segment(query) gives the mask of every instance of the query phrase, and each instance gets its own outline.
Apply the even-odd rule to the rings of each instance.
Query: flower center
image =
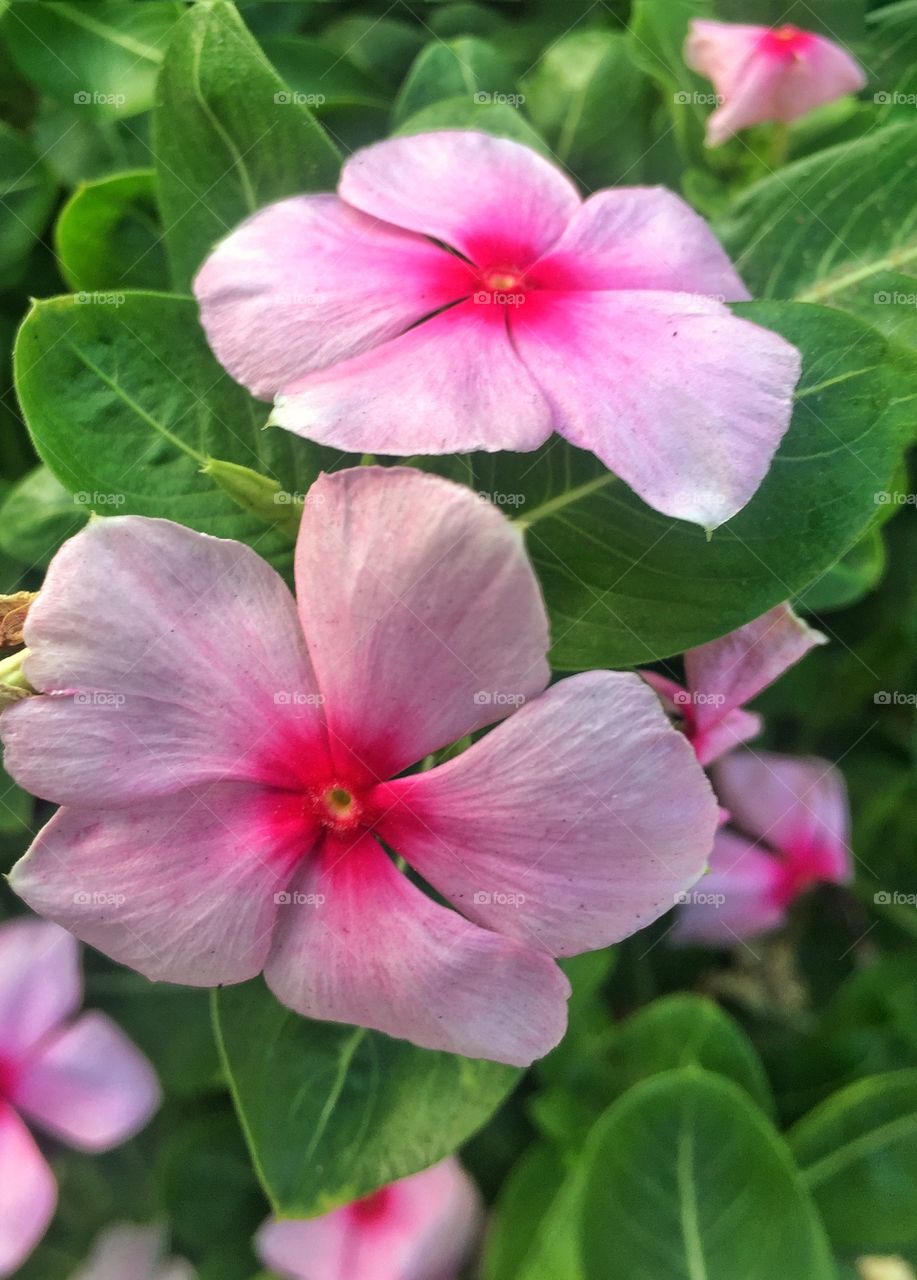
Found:
[[[483,282],[487,288],[497,291],[507,291],[521,286],[523,278],[521,273],[508,269],[499,269],[484,273]]]
[[[766,51],[776,56],[784,58],[792,58],[802,53],[809,44],[812,38],[810,34],[791,24],[786,24],[779,27],[768,30],[764,37],[764,44]]]
[[[391,1188],[387,1186],[353,1203],[349,1206],[352,1216],[360,1222],[366,1223],[382,1217],[388,1209],[391,1197]]]
[[[341,836],[348,836],[356,832],[358,828],[370,825],[370,820],[366,805],[356,789],[348,783],[335,781],[312,790],[309,797],[312,809],[320,823],[332,833]]]
[[[10,1095],[13,1089],[18,1073],[14,1064],[0,1054],[0,1100]]]
[[[473,295],[474,302],[504,308],[520,307],[525,300],[528,285],[524,272],[515,267],[505,267],[501,266],[479,271],[478,278],[481,286]]]

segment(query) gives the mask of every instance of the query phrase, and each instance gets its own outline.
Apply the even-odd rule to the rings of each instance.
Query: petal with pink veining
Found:
[[[349,846],[329,839],[319,855],[306,861],[291,888],[291,901],[280,908],[272,949],[264,972],[269,985],[281,1001],[305,1016],[368,1027],[427,1048],[525,1066],[548,1052],[562,1037],[566,1022],[567,979],[549,956],[472,924],[425,896],[394,865],[368,833]]]
[[[707,222],[676,194],[661,187],[637,187],[602,190],[589,197],[571,221],[560,240],[527,277],[545,288],[578,288],[586,290],[665,290],[706,295],[725,301],[744,301],[751,296]]]
[[[319,478],[309,494],[297,544],[296,573],[298,606],[324,703],[333,757],[368,782],[388,778],[435,750],[510,713],[518,701],[539,692],[547,682],[547,620],[538,582],[525,554],[521,533],[496,509],[463,486],[409,469],[358,468]]]
[[[389,1185],[363,1199],[316,1218],[301,1220],[268,1220],[256,1236],[256,1247],[263,1262],[286,1280],[448,1280],[454,1280],[481,1230],[483,1214],[479,1194],[467,1174],[453,1157],[418,1173]]]
[[[308,438],[347,451],[400,455],[505,450],[530,451],[545,441],[552,431],[552,415],[544,396],[513,348],[506,325],[504,308],[484,293],[485,302],[469,300],[445,311],[371,351],[291,382],[277,398],[271,422]]]
[[[653,692],[636,675],[593,671],[561,681],[448,764],[378,787],[373,802],[390,809],[377,826],[383,838],[409,861],[430,884],[476,922],[557,956],[603,947],[635,932],[671,907],[674,895],[702,875],[718,822],[716,801],[688,743],[668,722]]]
[[[737,751],[717,763],[713,778],[721,801],[731,814],[733,823],[750,835],[766,841],[793,863],[799,877],[843,883],[853,878],[849,810],[843,774],[827,761],[814,757],[797,757],[768,752]]]
[[[251,549],[237,542],[213,538],[165,520],[128,516],[97,520],[65,544],[54,559],[26,623],[26,674],[35,687],[51,696],[26,699],[8,709],[0,719],[7,771],[26,789],[59,803],[119,805],[227,776],[281,783],[294,780],[291,758],[325,757],[320,706],[292,595],[276,572]]]
[[[53,1215],[57,1199],[57,1188],[53,1174],[26,1127],[13,1108],[0,1100],[0,1277],[11,1276],[25,1260],[43,1236]]]
[[[225,368],[256,395],[269,400],[288,383],[307,373],[342,361],[398,335],[425,317],[474,291],[473,276],[465,263],[427,240],[363,214],[332,195],[303,195],[273,203],[247,220],[218,245],[193,281],[208,342]]]
[[[160,1090],[151,1063],[106,1015],[90,1011],[52,1038],[28,1064],[11,1092],[11,1101],[27,1117],[46,1132],[76,1148],[92,1152],[104,1151],[130,1138],[146,1124],[160,1104]]]
[[[82,988],[78,946],[74,938],[54,924],[32,919],[14,919],[0,925],[0,1071],[4,1062],[10,1067],[79,1008]]]
[[[314,837],[304,817],[302,798],[294,792],[275,792],[252,784],[222,783],[112,810],[63,808],[51,819],[10,874],[11,887],[38,913],[49,917],[112,958],[155,980],[204,986],[243,981],[256,975],[264,965],[276,912],[275,894],[285,891],[294,863],[308,852]]]
[[[475,131],[443,131],[388,139],[356,152],[344,165],[338,190],[342,199],[374,217],[436,239],[458,250],[479,267],[523,269],[554,244],[581,203],[574,184],[554,165],[525,144]]]
[[[700,296],[675,293],[625,291],[586,293],[533,293],[510,319],[515,346],[552,405],[556,429],[574,444],[592,451],[652,507],[665,514],[713,528],[730,518],[751,499],[764,477],[792,416],[793,393],[801,371],[800,352],[775,333],[732,315],[725,306]]]
[[[777,928],[784,919],[785,909],[780,900],[782,873],[778,859],[739,835],[723,830],[717,836],[710,862],[710,870],[686,897],[687,901],[678,907],[677,921],[670,937],[674,943],[732,946],[739,942]]]

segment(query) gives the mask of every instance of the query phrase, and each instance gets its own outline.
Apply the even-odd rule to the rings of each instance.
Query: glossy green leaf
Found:
[[[886,562],[885,544],[880,527],[870,530],[848,553],[802,593],[799,599],[800,607],[815,612],[848,607],[862,598],[875,588],[884,573]]]
[[[859,141],[844,143],[790,165],[744,192],[716,227],[755,297],[792,297],[853,310],[897,340],[917,344],[917,121],[912,120],[873,131]]]
[[[62,485],[49,468],[43,465],[32,470],[9,490],[0,505],[0,551],[24,566],[45,568],[64,541],[78,532],[88,519],[89,506],[74,500],[73,494]]]
[[[611,1107],[592,1131],[583,1158],[580,1229],[585,1280],[608,1280],[609,1259],[630,1280],[771,1280],[783,1276],[809,1280],[831,1280],[835,1274],[822,1228],[787,1147],[766,1118],[735,1084],[692,1067],[663,1074],[636,1086]]]
[[[29,253],[46,225],[54,205],[57,187],[43,160],[29,140],[10,126],[0,122],[0,289],[5,289],[16,283],[26,267]]]
[[[489,43],[473,37],[463,37],[448,42],[436,40],[423,49],[413,64],[394,103],[392,117],[396,125],[425,108],[444,99],[464,97],[475,103],[501,102],[518,106],[512,72],[502,54]]]
[[[835,1094],[796,1124],[788,1138],[835,1247],[854,1250],[890,1250],[904,1244],[917,1243],[917,1070],[902,1070],[860,1080]]]
[[[168,274],[159,221],[154,174],[149,170],[135,170],[117,174],[81,185],[61,210],[55,229],[55,244],[62,275],[74,291],[109,291],[129,288],[164,289],[168,287]]]
[[[521,468],[511,454],[490,455],[477,464],[476,486],[515,513],[526,528],[527,546],[541,578],[552,620],[554,666],[565,670],[636,664],[671,655],[730,631],[801,591],[845,554],[865,533],[876,517],[875,492],[889,489],[911,415],[905,406],[889,409],[901,390],[887,343],[877,332],[839,311],[787,303],[755,303],[736,308],[745,316],[780,332],[802,350],[805,364],[793,420],[765,482],[745,509],[707,539],[702,529],[654,513],[590,455],[553,440]]]
[[[143,4],[124,0],[81,0],[64,4],[48,0],[13,0],[3,24],[6,40],[19,69],[39,90],[58,100],[76,106],[87,115],[105,118],[127,117],[150,108],[156,77],[163,60],[166,41],[182,12],[182,5],[171,0],[144,0]]]
[[[176,285],[184,289],[213,245],[248,215],[267,203],[298,192],[334,189],[339,166],[338,152],[298,94],[287,88],[227,0],[193,5],[176,29],[160,77],[154,121],[154,146],[163,222]]]
[[[161,294],[125,292],[82,304],[75,296],[35,303],[18,336],[15,357],[16,385],[37,451],[58,480],[78,497],[81,507],[103,515],[132,513],[167,517],[209,533],[246,540],[267,558],[284,567],[291,556],[291,539],[247,512],[202,470],[210,456],[237,463],[279,481],[287,497],[305,492],[321,465],[325,453],[286,432],[263,430],[267,410],[223,373],[207,347],[192,300]]]
[[[260,981],[222,989],[214,999],[215,1020],[224,1063],[240,1119],[264,1188],[278,1212],[308,1217],[364,1195],[388,1182],[419,1170],[452,1152],[485,1123],[511,1090],[521,1074],[513,1068],[430,1051],[359,1028],[304,1019],[278,1003]]]

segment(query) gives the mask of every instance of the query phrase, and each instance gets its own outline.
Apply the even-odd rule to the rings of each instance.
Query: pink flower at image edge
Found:
[[[687,65],[712,81],[721,103],[707,121],[707,143],[717,147],[739,131],[769,121],[790,122],[827,103],[862,89],[868,81],[863,69],[841,46],[823,36],[788,25],[776,28],[693,19],[684,51]]]
[[[454,1280],[473,1249],[482,1228],[483,1208],[477,1189],[456,1159],[449,1158],[421,1172],[395,1182],[362,1199],[315,1218],[303,1220],[269,1220],[260,1231],[255,1244],[262,1261],[285,1280]]]
[[[61,1142],[83,1151],[102,1152],[125,1141],[147,1123],[160,1102],[158,1085],[150,1064],[114,1023],[101,1013],[89,1012],[73,1019],[83,997],[77,940],[52,923],[17,918],[0,925],[0,1276],[12,1275],[41,1239],[53,1214],[57,1197],[55,1177],[28,1130],[26,1121]]]
[[[739,511],[758,489],[789,423],[802,360],[798,351],[776,333],[733,315],[726,303],[750,296],[708,224],[679,197],[659,187],[601,190],[583,201],[569,179],[549,161],[521,143],[471,131],[445,131],[390,139],[356,152],[344,165],[337,194],[295,196],[259,210],[218,245],[193,282],[205,332],[219,361],[256,396],[275,400],[274,423],[344,451],[397,455],[536,449],[554,432],[595,454],[652,508],[712,529]]]
[[[116,516],[91,524],[58,552],[26,624],[26,676],[43,695],[24,699],[0,717],[8,771],[22,786],[62,806],[11,873],[12,887],[32,906],[107,954],[154,979],[205,986],[246,981],[261,972],[280,1000],[307,1016],[366,1026],[434,1048],[526,1066],[563,1036],[569,983],[552,958],[606,946],[653,921],[701,874],[713,843],[717,804],[689,744],[669,723],[655,695],[635,674],[594,670],[548,685],[548,625],[541,594],[518,528],[465,487],[409,469],[365,467],[321,477],[308,493],[296,553],[296,602],[279,576],[249,548],[159,520]],[[444,765],[405,776],[404,769],[489,724],[493,730]],[[392,862],[379,840],[402,856],[457,912],[432,900]]]

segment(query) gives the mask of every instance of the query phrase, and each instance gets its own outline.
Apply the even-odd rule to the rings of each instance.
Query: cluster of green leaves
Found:
[[[519,1072],[416,1049],[374,1033],[301,1020],[278,1005],[259,982],[215,995],[157,988],[95,960],[88,996],[114,1014],[153,1058],[166,1089],[166,1106],[147,1134],[105,1160],[58,1157],[62,1212],[23,1277],[65,1280],[105,1221],[164,1213],[203,1280],[249,1280],[251,1234],[267,1210],[314,1215],[459,1149],[497,1207],[484,1267],[487,1280],[603,1280],[610,1274],[711,1280],[846,1277],[860,1252],[899,1252],[917,1263],[913,1129],[917,1123],[917,982],[911,974],[917,915],[881,892],[917,893],[909,838],[917,813],[911,774],[916,741],[902,707],[874,708],[877,690],[916,690],[917,592],[902,580],[916,549],[897,500],[909,487],[902,460],[917,405],[917,146],[916,1],[825,0],[817,6],[753,0],[646,0],[399,4],[195,0],[8,0],[0,5],[0,377],[0,586],[37,586],[53,552],[94,513],[158,515],[247,543],[288,574],[300,496],[320,471],[359,462],[264,425],[269,411],[224,374],[208,350],[188,290],[211,246],[255,209],[294,192],[333,189],[343,155],[388,134],[464,126],[513,137],[556,159],[587,192],[611,184],[666,183],[711,218],[757,299],[741,311],[797,343],[805,359],[793,422],[766,482],[748,507],[713,536],[650,510],[590,456],[556,439],[534,454],[439,459],[436,468],[510,506],[521,523],[551,611],[556,670],[649,663],[724,633],[790,596],[818,614],[836,642],[768,696],[773,746],[844,756],[854,801],[860,871],[855,894],[793,927],[790,973],[767,951],[737,960],[667,949],[660,929],[621,949],[613,977],[608,954],[570,964],[574,993],[571,1035],[518,1089]],[[686,69],[680,52],[690,18],[708,15],[739,21],[795,20],[846,40],[871,74],[866,94],[815,113],[791,129],[788,162],[773,171],[767,128],[708,153],[702,143],[708,85]],[[45,812],[0,774],[0,846],[7,866]],[[687,993],[695,985],[718,993],[734,1011]]]

